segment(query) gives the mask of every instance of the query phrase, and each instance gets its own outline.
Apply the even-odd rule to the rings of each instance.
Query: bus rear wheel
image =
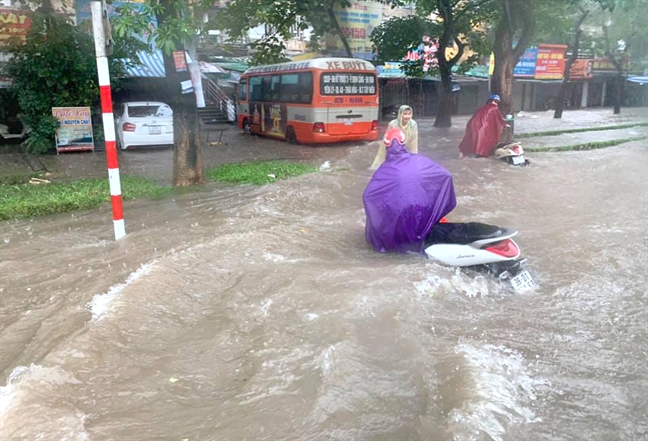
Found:
[[[298,142],[294,128],[292,126],[288,126],[286,130],[286,134],[285,136],[287,141],[292,144],[296,144],[300,143]]]

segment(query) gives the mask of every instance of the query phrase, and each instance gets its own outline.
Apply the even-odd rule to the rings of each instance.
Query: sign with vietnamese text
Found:
[[[565,54],[567,47],[566,45],[556,45],[542,44],[538,46],[537,53],[537,57],[535,71],[535,79],[562,79],[564,73],[565,63]]]
[[[31,18],[23,11],[11,9],[0,9],[0,46],[15,40],[25,42],[28,31],[31,25]]]
[[[597,72],[612,72],[616,71],[616,68],[612,62],[609,58],[595,58],[593,61],[593,70]],[[620,59],[623,70],[627,70],[629,66],[629,58],[626,56]]]
[[[535,77],[536,71],[536,63],[537,59],[538,51],[537,47],[533,46],[526,49],[524,53],[516,65],[513,73],[514,77],[527,78],[531,78]]]
[[[185,51],[181,51],[175,51],[172,53],[173,55],[174,64],[176,72],[185,72],[188,70],[187,67],[187,63],[185,55]]]
[[[354,56],[368,60],[373,58],[373,45],[370,39],[371,34],[376,27],[382,22],[382,13],[383,5],[378,1],[366,0],[351,1],[350,7],[342,8],[337,1],[333,9],[334,14]],[[328,49],[336,53],[342,51],[343,47],[339,37],[331,35],[327,39],[327,43]]]
[[[53,115],[59,122],[59,126],[56,130],[56,147],[57,153],[73,151],[94,151],[94,144],[91,114],[90,107],[55,107],[51,109]]]

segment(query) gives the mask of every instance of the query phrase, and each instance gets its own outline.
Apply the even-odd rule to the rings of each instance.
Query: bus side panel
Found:
[[[247,102],[243,103],[239,103],[237,107],[237,124],[238,128],[243,129],[244,121],[245,119],[249,119],[249,106]]]

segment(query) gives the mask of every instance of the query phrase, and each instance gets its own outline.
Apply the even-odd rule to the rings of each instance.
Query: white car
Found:
[[[149,101],[140,101],[136,102],[125,102],[115,107],[116,140],[119,147],[124,150],[131,147],[146,146],[172,146],[174,142],[173,125],[173,111],[166,103]]]

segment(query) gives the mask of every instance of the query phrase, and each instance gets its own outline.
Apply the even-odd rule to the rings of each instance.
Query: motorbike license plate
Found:
[[[520,156],[513,156],[512,159],[514,165],[517,165],[525,163],[525,159],[523,155],[518,155]]]
[[[149,133],[150,135],[154,135],[161,134],[161,126],[149,126]]]
[[[528,291],[534,289],[537,285],[530,273],[526,270],[523,270],[514,277],[510,279],[510,284],[516,292],[523,292]]]

